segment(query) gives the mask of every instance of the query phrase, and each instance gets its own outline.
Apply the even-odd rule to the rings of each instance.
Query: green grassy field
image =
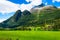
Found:
[[[59,31],[55,32],[57,31],[52,32],[54,31],[0,31],[0,40],[60,40],[60,32]]]

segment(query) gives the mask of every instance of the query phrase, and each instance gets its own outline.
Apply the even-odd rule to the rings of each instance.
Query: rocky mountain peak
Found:
[[[26,10],[24,12],[23,10],[23,15],[30,15],[31,14],[30,11]]]

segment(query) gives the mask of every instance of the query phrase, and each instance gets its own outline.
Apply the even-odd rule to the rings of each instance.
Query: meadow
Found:
[[[58,31],[0,31],[0,40],[60,40],[60,32]]]

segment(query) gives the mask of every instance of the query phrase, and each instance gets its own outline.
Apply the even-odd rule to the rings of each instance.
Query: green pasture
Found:
[[[58,31],[0,31],[0,40],[60,40],[60,32]]]

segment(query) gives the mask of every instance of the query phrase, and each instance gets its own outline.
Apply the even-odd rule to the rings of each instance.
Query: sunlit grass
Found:
[[[60,32],[56,31],[58,32],[54,31],[55,32],[51,31],[0,31],[0,40],[60,40]]]

